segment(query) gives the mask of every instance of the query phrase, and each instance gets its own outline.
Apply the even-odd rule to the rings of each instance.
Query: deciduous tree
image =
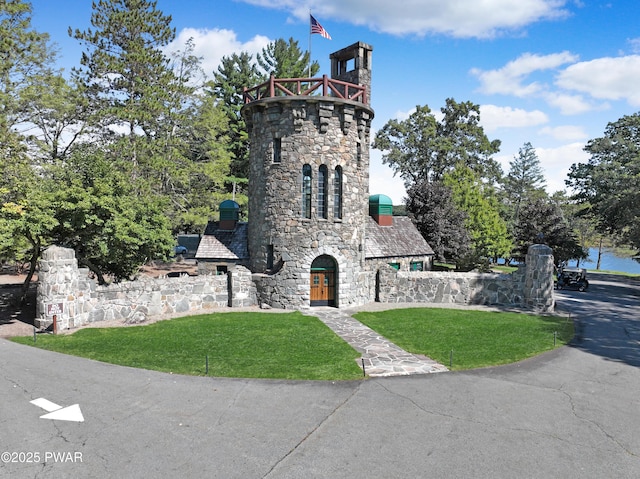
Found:
[[[472,169],[478,176],[492,183],[501,177],[500,166],[491,156],[499,151],[500,140],[489,140],[480,124],[479,106],[469,102],[459,103],[452,99],[447,99],[446,106],[441,109],[444,118],[439,122],[428,106],[417,106],[415,111],[405,120],[389,120],[375,136],[373,147],[383,151],[383,163],[390,165],[394,172],[402,177],[407,187],[422,181],[439,181],[445,173],[452,170],[456,164],[461,163]]]
[[[437,255],[436,259],[441,262],[454,261],[459,257],[467,254],[471,247],[471,239],[465,224],[468,215],[458,208],[454,202],[451,189],[438,181],[425,181],[415,184],[407,191],[407,209],[418,229]]]
[[[481,264],[482,260],[493,259],[507,256],[510,252],[512,245],[511,237],[508,233],[506,224],[499,214],[499,206],[492,186],[482,182],[477,174],[469,167],[460,162],[454,170],[444,175],[443,183],[451,189],[453,200],[457,207],[468,215],[465,224],[471,238],[471,253],[466,260],[473,265]]]
[[[608,124],[603,137],[591,139],[584,149],[592,156],[587,163],[572,164],[566,184],[576,191],[576,199],[591,208],[591,212],[598,220],[598,227],[602,233],[620,236],[624,242],[640,250],[640,113],[627,115],[614,122]]]
[[[519,227],[515,232],[515,250],[514,257],[520,261],[524,260],[529,246],[538,243],[545,243],[553,249],[554,259],[557,264],[573,259],[585,259],[588,255],[579,242],[576,233],[564,216],[561,208],[548,198],[536,198],[522,206],[520,212]]]

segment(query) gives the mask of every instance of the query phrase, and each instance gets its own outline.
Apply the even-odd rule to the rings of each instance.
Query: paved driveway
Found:
[[[135,370],[42,351],[0,340],[0,452],[5,462],[0,464],[0,476],[16,478],[140,477],[283,478],[635,478],[640,477],[640,292],[637,285],[610,281],[604,277],[595,278],[588,293],[564,292],[558,295],[559,306],[578,321],[580,334],[577,344],[512,366],[482,370],[348,382],[299,382],[198,378]],[[41,396],[63,407],[79,403],[85,422],[39,419],[47,412],[29,402]]]

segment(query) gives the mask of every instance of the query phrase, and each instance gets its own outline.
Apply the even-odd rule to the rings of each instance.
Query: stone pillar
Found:
[[[229,280],[228,284],[229,288],[228,294],[229,296],[229,307],[241,307],[254,306],[258,304],[256,289],[256,287],[252,280],[252,274],[245,266],[236,266],[227,273]]]
[[[534,244],[529,247],[526,258],[526,268],[524,284],[524,299],[525,305],[539,312],[552,312],[554,308],[554,298],[553,294],[554,284],[553,278],[554,268],[554,262],[553,251],[549,246],[541,244]]]
[[[66,329],[74,326],[74,320],[76,313],[76,302],[79,292],[79,272],[75,252],[71,249],[55,246],[51,246],[43,251],[39,264],[37,299],[37,308],[35,322],[36,328],[50,328],[53,323],[53,315],[57,317],[57,329]]]

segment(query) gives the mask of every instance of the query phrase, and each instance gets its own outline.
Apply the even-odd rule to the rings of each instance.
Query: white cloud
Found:
[[[639,54],[640,52],[640,38],[635,38],[631,39],[626,40],[629,44],[633,53]]]
[[[416,112],[416,108],[415,107],[407,111],[397,111],[393,117],[399,121],[403,121],[407,120],[410,116]]]
[[[471,73],[481,81],[479,91],[486,94],[498,94],[515,96],[521,98],[539,98],[565,115],[576,115],[595,110],[608,109],[610,104],[593,100],[614,100],[625,99],[633,106],[640,106],[640,91],[633,86],[640,83],[640,56],[630,56],[618,58],[604,58],[578,63],[578,56],[567,51],[559,53],[544,55],[526,53],[498,69],[490,70],[472,69]],[[544,81],[543,72],[547,72],[548,82]],[[555,79],[551,81],[551,74],[555,75]],[[565,64],[572,64],[561,70]]]
[[[519,97],[526,97],[541,93],[546,87],[536,82],[525,83],[526,78],[535,72],[555,69],[562,65],[578,61],[578,56],[566,51],[559,53],[544,55],[526,53],[498,69],[485,71],[476,68],[471,70],[471,73],[479,78],[481,84],[480,91],[486,94],[494,94],[513,95]]]
[[[393,171],[389,166],[382,163],[382,152],[372,149],[370,151],[370,167],[369,190],[370,194],[385,194],[391,198],[394,205],[404,204],[404,199],[406,196],[406,191],[403,180],[398,175],[394,176]]]
[[[584,163],[588,161],[589,155],[583,149],[586,143],[578,142],[571,142],[555,148],[546,148],[534,147],[544,173],[546,186],[546,190],[550,195],[557,191],[568,190],[564,182],[572,164],[577,163]],[[517,153],[513,155],[497,155],[494,158],[501,166],[505,175],[509,171],[510,165]]]
[[[536,148],[536,152],[540,161],[540,163],[545,172],[546,184],[546,188],[547,192],[552,193],[563,190],[568,190],[564,182],[567,177],[571,165],[575,163],[586,163],[590,157],[584,150],[585,143],[579,142],[573,142],[561,146],[557,148]]]
[[[549,122],[549,120],[546,114],[540,110],[528,111],[521,109],[509,107],[501,107],[493,105],[480,105],[480,113],[481,123],[486,132],[494,131],[499,128],[520,128],[539,125]]]
[[[558,92],[548,92],[544,94],[544,98],[549,105],[559,109],[562,114],[567,115],[575,115],[594,110],[596,107],[589,102],[581,95],[576,95]],[[598,109],[604,109],[607,105],[603,105]]]
[[[609,100],[626,100],[631,106],[640,106],[640,91],[638,87],[640,80],[640,55],[631,55],[616,58],[606,57],[584,62],[576,63],[568,67],[558,75],[556,82],[557,85],[567,90],[573,90],[585,93],[594,98]]]
[[[457,0],[453,1],[431,0],[405,0],[400,4],[386,0],[311,0],[304,2],[297,0],[242,0],[246,3],[286,11],[298,19],[308,19],[309,9],[322,23],[322,18],[368,26],[373,30],[400,36],[409,35],[423,36],[433,34],[445,35],[460,38],[488,38],[507,32],[518,31],[531,24],[542,21],[563,18],[570,14],[564,7],[568,0],[520,0],[516,2],[512,0]]]
[[[588,136],[583,127],[571,125],[563,125],[565,126],[549,127],[542,128],[539,132],[539,134],[548,136],[561,141],[569,141],[584,140],[588,138]]]
[[[231,55],[243,51],[253,54],[261,52],[263,48],[269,44],[271,40],[265,36],[257,35],[246,42],[242,42],[237,39],[237,34],[233,31],[225,29],[206,29],[184,28],[177,35],[174,41],[169,44],[165,49],[166,53],[183,50],[186,42],[192,37],[195,47],[193,54],[198,57],[202,57],[202,67],[206,75],[210,78],[220,63],[222,57]]]

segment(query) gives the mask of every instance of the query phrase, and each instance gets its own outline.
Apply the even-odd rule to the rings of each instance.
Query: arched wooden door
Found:
[[[310,306],[336,306],[336,274],[337,270],[335,261],[331,256],[323,255],[316,258],[311,265],[310,280]]]

